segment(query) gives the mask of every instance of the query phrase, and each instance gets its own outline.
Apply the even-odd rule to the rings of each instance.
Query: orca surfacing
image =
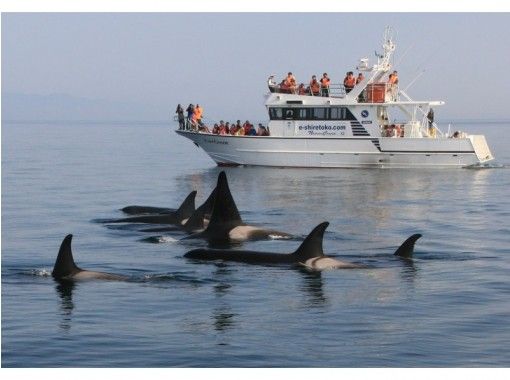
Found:
[[[62,281],[67,281],[98,280],[109,280],[118,281],[127,280],[128,278],[124,276],[102,272],[99,272],[84,270],[75,265],[71,248],[71,243],[73,235],[69,234],[63,240],[52,272],[52,276],[55,280]]]
[[[313,229],[296,251],[290,254],[267,252],[240,250],[204,249],[196,249],[188,252],[183,256],[190,259],[205,260],[215,260],[232,261],[253,264],[281,264],[300,265],[313,270],[338,269],[364,268],[364,266],[339,260],[325,255],[323,251],[323,239],[324,233],[330,222],[323,222]],[[406,240],[397,250],[394,254],[401,257],[408,258],[412,257],[415,242],[422,236],[416,233]]]
[[[224,171],[219,173],[216,189],[216,194],[209,223],[206,229],[202,232],[191,235],[187,238],[203,238],[213,244],[220,243],[218,244],[250,240],[268,239],[274,236],[286,238],[291,236],[283,232],[245,224],[240,215],[238,209],[230,191],[226,175]]]

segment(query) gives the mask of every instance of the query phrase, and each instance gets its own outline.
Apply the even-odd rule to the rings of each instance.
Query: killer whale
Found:
[[[191,259],[204,260],[216,260],[233,261],[254,264],[283,264],[300,265],[312,270],[362,268],[365,266],[339,260],[325,255],[323,251],[323,239],[324,233],[330,222],[323,222],[315,227],[300,245],[297,250],[290,254],[267,252],[240,250],[204,249],[195,249],[186,253],[184,257]],[[396,251],[394,255],[401,257],[408,258],[412,257],[415,242],[422,236],[419,234],[415,234],[408,238]]]
[[[127,214],[133,215],[148,214],[169,214],[177,212],[177,209],[168,208],[160,207],[148,206],[130,205],[132,206],[127,206],[121,209],[121,211]],[[216,189],[214,189],[210,194],[206,200],[197,210],[203,210],[205,217],[209,218],[212,211]]]
[[[286,233],[278,231],[245,224],[240,215],[235,202],[230,191],[225,171],[221,171],[218,176],[217,185],[215,189],[216,193],[209,222],[204,231],[190,235],[186,238],[202,238],[212,243],[224,243],[248,240],[253,240],[266,239],[272,236],[287,237],[291,236]]]
[[[115,280],[119,281],[128,279],[126,278],[128,277],[119,275],[102,272],[99,272],[84,270],[80,268],[75,264],[71,247],[71,243],[73,235],[69,234],[62,241],[56,261],[52,272],[52,276],[55,280],[62,281],[77,281],[98,279],[101,280]]]
[[[149,206],[131,205],[132,206],[127,206],[119,210],[125,213],[130,215],[151,214],[166,214],[171,213],[176,211],[176,209],[160,207]]]
[[[140,223],[163,224],[181,224],[192,215],[195,210],[195,199],[197,192],[192,190],[176,211],[164,214],[152,214],[135,216],[118,219],[111,219],[101,220],[102,223]]]

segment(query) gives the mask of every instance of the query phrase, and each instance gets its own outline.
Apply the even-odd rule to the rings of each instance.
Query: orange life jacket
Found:
[[[314,93],[318,93],[320,90],[320,85],[318,81],[316,80],[312,80],[310,83],[310,88],[313,94]]]
[[[198,107],[196,107],[194,111],[194,115],[193,115],[195,120],[201,120],[202,116],[202,108]]]
[[[353,88],[354,87],[356,82],[354,77],[352,75],[351,77],[347,76],[344,80],[344,86],[349,88]]]
[[[330,81],[331,80],[327,77],[322,77],[320,81],[322,86],[327,88],[328,86],[329,88]]]

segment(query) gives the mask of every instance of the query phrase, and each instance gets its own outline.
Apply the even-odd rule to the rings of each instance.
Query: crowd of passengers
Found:
[[[302,95],[307,95],[329,97],[330,95],[330,85],[331,81],[327,73],[323,73],[322,79],[318,80],[317,79],[316,75],[313,75],[307,87],[303,82],[297,85],[297,81],[292,72],[288,72],[286,79],[285,77],[278,85],[274,80],[274,76],[270,76],[268,79],[268,85],[270,92],[283,93]],[[346,94],[350,93],[354,88],[357,85],[365,79],[364,75],[360,72],[355,78],[353,71],[350,71],[346,73],[343,83]],[[387,83],[397,85],[398,83],[398,75],[397,71],[393,71],[389,76]]]
[[[247,120],[242,125],[240,120],[231,124],[222,120],[211,128],[203,123],[203,110],[198,103],[197,105],[190,104],[186,110],[186,116],[185,116],[183,107],[179,104],[178,104],[175,112],[179,122],[179,129],[183,130],[187,129],[202,133],[209,133],[221,135],[250,136],[269,136],[269,128],[259,123],[257,128]]]
[[[390,125],[384,125],[382,132],[382,137],[404,137],[404,128],[403,124],[402,126],[398,124],[392,124]]]

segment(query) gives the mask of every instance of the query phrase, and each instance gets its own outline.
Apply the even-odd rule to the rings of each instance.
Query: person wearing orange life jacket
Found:
[[[321,95],[324,97],[329,97],[330,92],[329,90],[330,82],[330,78],[329,78],[327,73],[323,73],[323,77],[320,79],[321,87]]]
[[[344,79],[344,86],[346,94],[350,93],[354,87],[356,83],[356,79],[355,79],[352,71],[346,73],[346,77]]]
[[[398,90],[397,88],[399,80],[397,71],[393,71],[393,73],[389,75],[388,83],[389,85],[387,90],[390,94],[391,95],[391,99],[395,101],[397,98]]]
[[[319,96],[320,94],[320,84],[317,80],[315,74],[314,76],[313,74],[312,79],[310,82],[310,94],[314,96]]]
[[[194,118],[196,122],[200,124],[202,119],[203,110],[198,103],[195,107],[194,112]]]
[[[292,93],[296,93],[296,80],[292,73],[293,72],[288,72],[288,74],[285,80],[285,84],[289,89],[291,94]]]
[[[388,83],[391,84],[398,85],[399,79],[398,80],[398,75],[397,71],[393,71],[393,73],[389,75],[389,78]]]
[[[307,93],[307,91],[303,83],[301,83],[298,88],[297,91],[298,95],[306,95]]]

